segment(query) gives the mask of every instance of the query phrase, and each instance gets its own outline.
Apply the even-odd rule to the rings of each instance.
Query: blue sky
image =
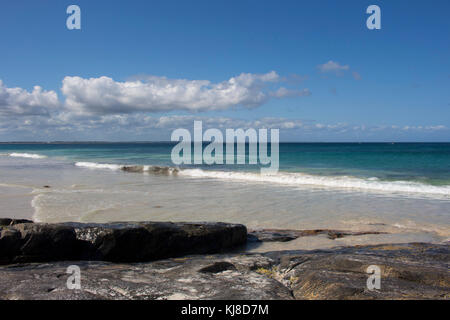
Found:
[[[13,2],[2,2],[0,13],[0,140],[169,140],[171,131],[178,127],[192,128],[194,118],[204,120],[212,127],[279,127],[281,139],[285,141],[450,141],[450,22],[448,18],[450,2],[446,0],[422,1],[391,0],[387,1],[241,1],[99,1],[24,1],[18,0]],[[81,9],[81,30],[67,30],[66,25],[66,7],[76,3]],[[381,7],[381,30],[366,29],[366,9],[371,3]]]

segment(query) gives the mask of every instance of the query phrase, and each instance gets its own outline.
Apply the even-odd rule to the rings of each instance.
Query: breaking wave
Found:
[[[110,164],[106,164],[90,162],[78,162],[74,164],[79,167],[94,169],[100,169],[119,170],[127,172],[142,173],[167,174],[165,175],[177,174],[179,171],[179,169],[172,167],[163,166],[137,165],[128,165]]]
[[[349,189],[387,193],[398,193],[415,194],[427,196],[437,196],[447,199],[450,197],[450,186],[437,186],[411,181],[384,181],[374,177],[366,178],[362,178],[350,176],[324,176],[299,173],[280,172],[272,174],[262,174],[255,172],[223,171],[219,171],[196,169],[180,169],[172,167],[164,166],[123,165],[117,164],[107,164],[91,162],[77,162],[75,166],[93,169],[98,169],[119,170],[127,172],[142,173],[149,173],[171,175],[177,175],[195,178],[204,178],[255,183],[267,183],[291,186],[307,186],[327,188]]]
[[[436,186],[410,181],[383,181],[378,179],[370,178],[366,179],[348,176],[324,176],[296,173],[281,172],[274,174],[265,174],[233,171],[229,172],[223,171],[211,171],[199,169],[187,169],[180,170],[179,174],[192,177],[201,178],[212,178],[224,180],[232,180],[248,182],[269,183],[296,186],[312,186],[332,188],[359,189],[358,190],[376,191],[386,193],[416,193],[426,195],[438,195],[446,198],[450,196],[450,186]]]
[[[9,156],[14,157],[30,158],[33,159],[42,159],[47,158],[46,156],[37,154],[23,153],[10,153]]]

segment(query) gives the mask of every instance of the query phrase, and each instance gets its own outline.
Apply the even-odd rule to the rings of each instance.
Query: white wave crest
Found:
[[[14,157],[30,158],[33,159],[42,159],[47,158],[46,156],[37,154],[23,153],[10,153],[9,156]]]
[[[322,176],[299,173],[288,173],[266,174],[242,172],[211,171],[199,169],[186,169],[179,172],[180,176],[181,175],[199,178],[210,178],[241,181],[248,182],[258,182],[280,184],[295,186],[295,185],[302,186],[307,185],[319,187],[353,189],[382,192],[385,193],[413,193],[425,195],[434,195],[443,196],[446,198],[450,196],[450,186],[439,186],[427,185],[422,183],[405,181],[382,181],[372,178],[366,179],[348,176]]]
[[[123,165],[113,164],[105,164],[90,162],[77,162],[76,161],[75,166],[88,168],[93,169],[102,169],[119,170],[123,168],[124,167]]]
[[[93,169],[102,169],[117,170],[121,170],[125,172],[136,173],[143,173],[164,174],[169,175],[173,174],[177,174],[179,170],[176,168],[163,166],[137,165],[128,165],[110,164],[106,164],[90,162],[78,162],[74,164],[79,167],[83,167]]]

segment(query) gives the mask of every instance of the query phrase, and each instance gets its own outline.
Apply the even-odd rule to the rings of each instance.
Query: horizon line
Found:
[[[73,140],[69,141],[57,140],[52,141],[0,141],[0,144],[76,144],[74,143],[83,144],[99,144],[104,143],[108,144],[119,143],[179,143],[180,141],[157,140],[153,141],[149,140],[136,140],[124,141],[116,140],[118,141],[110,140],[79,140],[81,141]],[[344,143],[353,143],[357,144],[368,143],[389,143],[393,144],[398,143],[450,143],[450,139],[449,141],[279,141],[279,143],[337,143],[335,144]],[[202,141],[205,143],[210,143],[210,141]],[[223,143],[226,144],[225,140]],[[249,143],[246,141],[247,145]]]

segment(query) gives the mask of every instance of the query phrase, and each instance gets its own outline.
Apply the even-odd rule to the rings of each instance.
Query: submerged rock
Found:
[[[144,171],[144,166],[123,166],[122,168],[121,166],[121,170],[126,172],[143,173]]]
[[[0,227],[0,263],[34,262],[72,260],[89,260],[135,262],[142,262],[190,254],[217,253],[246,243],[247,231],[245,226],[236,224],[214,223],[181,223],[159,222],[118,223],[96,224],[68,223],[51,224],[37,223],[20,223],[14,224],[5,220],[4,225]]]
[[[173,167],[155,166],[151,166],[131,165],[121,166],[121,170],[126,172],[139,173],[144,173],[144,172],[148,173],[166,175],[175,175],[177,174],[179,170],[178,169]]]

